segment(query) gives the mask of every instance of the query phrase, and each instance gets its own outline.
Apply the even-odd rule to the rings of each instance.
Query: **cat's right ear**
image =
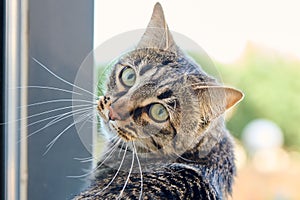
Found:
[[[244,94],[240,91],[234,88],[226,87],[220,87],[220,89],[224,91],[225,105],[225,110],[227,110],[233,107],[239,103],[244,98]]]
[[[200,110],[204,111],[206,113],[205,114],[209,115],[211,119],[216,118],[221,115],[227,110],[230,109],[240,102],[244,97],[244,94],[240,91],[236,89],[230,87],[220,86],[202,86],[200,87],[199,87],[195,90],[198,96],[199,101],[200,105]]]

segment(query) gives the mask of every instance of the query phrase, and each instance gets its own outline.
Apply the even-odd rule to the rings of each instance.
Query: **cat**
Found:
[[[144,34],[135,49],[120,58],[113,68],[107,84],[107,91],[105,95],[99,97],[97,111],[101,119],[103,131],[107,132],[109,140],[106,151],[94,171],[94,175],[91,185],[74,199],[212,199],[225,199],[232,193],[232,186],[236,172],[234,160],[233,141],[224,124],[224,112],[232,107],[243,99],[243,93],[238,90],[228,87],[224,87],[206,73],[176,45],[166,23],[161,5],[156,2],[151,19]]]

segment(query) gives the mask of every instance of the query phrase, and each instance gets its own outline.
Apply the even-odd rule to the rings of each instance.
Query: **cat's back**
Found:
[[[214,146],[208,155],[202,156],[202,152],[196,149],[190,151],[177,158],[175,162],[163,165],[155,163],[148,163],[148,165],[152,165],[153,169],[142,172],[137,168],[132,171],[128,179],[129,171],[120,171],[104,166],[102,170],[100,168],[98,176],[87,192],[83,193],[75,199],[165,199],[222,199],[227,197],[231,192],[231,187],[235,174],[234,158],[231,138],[224,137],[218,144]]]

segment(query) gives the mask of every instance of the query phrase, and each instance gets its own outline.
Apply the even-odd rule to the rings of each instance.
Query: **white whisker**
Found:
[[[53,72],[50,70],[44,65],[36,59],[32,57],[32,59],[47,71],[55,77],[60,80],[67,84],[72,86],[85,92],[95,97],[96,99],[97,97],[97,96],[91,92],[76,85],[69,82],[57,75]]]
[[[69,90],[55,87],[45,86],[19,86],[15,88],[20,89],[26,88],[24,89],[28,88],[37,89],[44,89],[53,90],[60,91],[73,94],[81,95],[83,94],[79,93]]]
[[[94,110],[91,108],[82,108],[80,109],[75,110],[77,111],[72,111],[68,113],[70,115],[68,115],[65,113],[53,120],[49,123],[51,125],[56,123],[57,122],[63,120],[61,119],[60,118],[66,115],[66,117],[62,118],[64,119],[68,117],[74,116],[75,114],[77,115],[85,112],[87,113],[91,112],[92,115],[93,113],[92,111]]]
[[[116,148],[112,149],[112,150],[108,156],[102,161],[100,165],[96,165],[98,166],[96,167],[89,172],[88,173],[76,176],[67,176],[70,178],[82,178],[88,176],[92,174],[103,165],[108,158],[110,158],[110,157],[115,151],[117,146],[120,142],[122,139],[120,138],[116,143],[114,146]]]
[[[124,147],[125,142],[123,142],[120,148],[118,156],[120,156],[121,151],[123,150],[123,145]],[[127,146],[126,144],[126,148],[127,150]]]
[[[52,120],[43,127],[26,136],[26,138],[31,137],[33,135],[34,135],[50,126],[55,124],[63,120],[73,116],[74,113],[71,114],[66,116],[60,119],[59,118],[63,116],[58,116],[58,117]],[[87,112],[85,111],[91,108],[85,108],[87,109],[76,113],[77,114]],[[20,141],[22,140],[21,138]]]
[[[117,171],[112,179],[102,190],[97,193],[97,195],[100,194],[108,188],[115,179],[119,172],[122,166],[125,159],[126,154],[128,147],[128,145],[126,145],[125,151],[122,158],[121,162],[117,170]],[[123,144],[125,143],[124,141]]]
[[[112,146],[103,153],[102,156],[103,157],[108,153],[114,148],[116,148],[119,143],[120,143],[121,139],[120,137],[115,144],[112,145],[114,146]],[[110,140],[113,141],[113,138],[118,138],[118,136],[115,136]]]
[[[125,189],[127,185],[131,174],[133,169],[134,161],[135,160],[134,157],[134,150],[132,153],[132,161],[131,165],[127,178],[121,191],[118,197],[117,198],[117,199],[121,198]]]
[[[61,132],[47,145],[47,149],[45,153],[42,155],[46,155],[47,153],[52,147],[61,135],[71,128],[73,126],[82,121],[88,116],[90,115],[88,114],[86,115],[85,115],[78,120],[77,120],[68,126]]]
[[[46,104],[51,103],[66,102],[80,102],[89,103],[91,105],[97,105],[97,103],[96,102],[80,99],[53,99],[55,100],[50,100],[46,101],[38,102],[26,105],[20,106],[18,108],[26,107],[30,107],[33,106]],[[85,104],[83,105],[87,105],[89,104]]]
[[[33,125],[50,119],[55,118],[60,115],[63,116],[64,116],[71,113],[85,109],[93,109],[89,107],[88,108],[86,107],[85,108],[73,110],[62,114],[54,115],[56,116],[47,117],[47,118],[36,121],[29,124],[26,126],[28,127]],[[76,106],[71,106],[60,108],[55,109],[43,112],[44,113],[37,113],[40,114],[45,114],[53,112],[67,109],[71,108],[80,107],[87,106],[91,106],[89,105],[74,105]],[[32,116],[28,116],[27,119],[32,118],[30,117],[39,116],[37,115],[30,115]]]
[[[141,187],[139,188],[141,188],[140,191],[139,200],[143,199],[142,198],[143,190],[143,175],[141,165],[139,160],[137,151],[135,145],[135,144],[136,143],[132,142],[134,150],[137,160],[140,172]]]
[[[82,163],[85,163],[94,161],[94,160],[93,156],[92,158],[84,160],[79,161]]]
[[[65,108],[59,108],[51,110],[50,110],[43,112],[32,115],[31,115],[25,118],[27,119],[38,116],[49,113],[62,110],[67,109],[67,107],[63,107]],[[83,108],[75,110],[69,111],[71,112],[64,113],[60,114],[63,116],[67,114],[68,113],[68,114],[71,113],[75,114],[75,112],[83,110],[88,110],[88,109],[92,110],[94,108],[86,107],[84,108]],[[34,121],[33,123],[35,123]]]
[[[82,161],[86,162],[84,161],[93,159],[93,156],[89,156],[91,157],[83,158],[76,158],[78,157],[72,159],[82,162]]]
[[[89,114],[85,120],[84,124],[83,122],[82,124],[78,129],[77,131],[80,132],[81,130],[88,121],[89,123],[89,119],[95,117],[93,115],[95,114],[93,112]],[[92,125],[92,127],[93,127],[93,126]]]
[[[76,107],[80,107],[89,106],[89,109],[95,109],[90,107],[94,105],[81,104],[83,105],[68,106],[66,107],[61,107],[50,110],[49,110],[42,112],[38,113],[25,117],[17,119],[12,121],[8,121],[4,123],[0,123],[0,125],[8,124],[11,123],[20,121],[26,119],[28,119],[39,116],[53,112],[58,111],[64,110],[67,109]],[[32,122],[34,123],[30,123],[32,124],[36,124],[36,122]],[[47,119],[51,118],[53,117],[50,117]],[[79,110],[81,109],[76,109]]]

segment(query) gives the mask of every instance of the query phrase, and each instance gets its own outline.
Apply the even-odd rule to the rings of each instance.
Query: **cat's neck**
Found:
[[[233,145],[233,141],[232,137],[226,128],[225,129],[224,119],[225,118],[221,117],[215,120],[210,126],[210,128],[206,130],[204,134],[196,146],[182,154],[182,158],[185,158],[186,163],[189,159],[193,164],[193,162],[203,164],[207,166],[207,167],[212,166],[217,166],[216,159],[214,158],[219,157],[234,161]],[[184,162],[184,159],[181,161],[180,162]]]
[[[225,126],[224,120],[224,116],[220,116],[220,117],[212,121],[209,127],[203,134],[199,142],[193,149],[194,152],[195,150],[199,152],[199,157],[205,157],[213,150],[211,149],[217,148],[224,139],[227,139],[230,144],[232,143],[231,138],[231,137]]]
[[[193,166],[199,170],[204,177],[209,177],[209,181],[216,181],[219,192],[229,194],[231,193],[232,182],[233,182],[236,171],[234,160],[233,144],[233,140],[231,136],[225,127],[224,120],[221,116],[220,119],[216,120],[205,133],[205,135],[194,148],[184,153],[177,161],[180,163],[186,164],[190,166]]]

